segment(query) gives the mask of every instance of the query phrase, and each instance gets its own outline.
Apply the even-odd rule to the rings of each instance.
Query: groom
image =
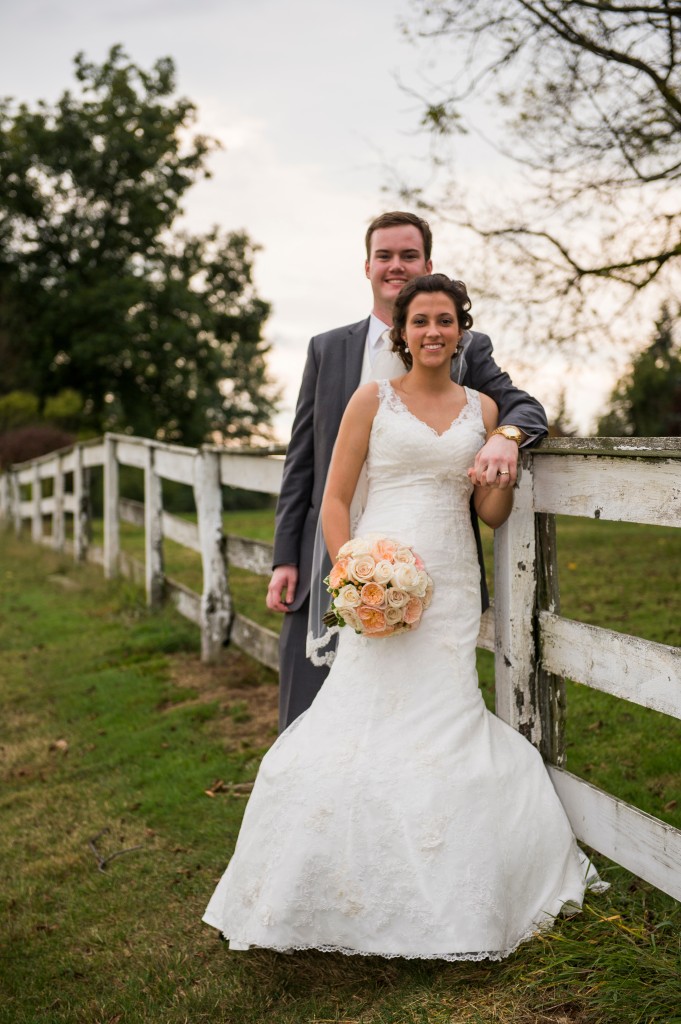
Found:
[[[390,211],[374,219],[367,230],[365,271],[373,293],[373,311],[368,319],[311,338],[285,464],[276,517],[273,570],[267,594],[267,607],[285,613],[280,642],[280,676],[279,725],[281,731],[310,706],[329,670],[313,666],[305,655],[312,559],[316,528],[331,454],[345,406],[358,386],[370,380],[401,375],[405,368],[382,335],[392,324],[394,300],[409,279],[432,272],[432,236],[428,223],[412,213]],[[532,444],[548,433],[544,410],[536,400],[513,386],[511,380],[494,362],[490,338],[476,331],[467,331],[452,365],[452,379],[491,396],[499,406],[499,427],[475,457],[476,482],[504,488],[515,483],[519,444]],[[476,517],[472,516],[481,565],[483,608],[489,604]]]

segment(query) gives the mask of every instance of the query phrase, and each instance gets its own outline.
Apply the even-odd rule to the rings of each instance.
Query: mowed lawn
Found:
[[[408,962],[315,953],[229,952],[199,918],[234,845],[250,781],[275,734],[276,688],[274,676],[231,648],[219,666],[200,666],[197,630],[169,609],[151,614],[138,587],[124,581],[106,583],[96,566],[77,567],[67,558],[0,531],[0,724],[2,911],[0,962],[0,1023],[115,1024],[155,1023],[396,1024],[512,1022],[516,1024],[668,1024],[681,1021],[681,905],[600,858],[596,862],[612,886],[607,895],[588,897],[583,914],[523,947],[503,964]],[[669,644],[681,644],[680,531],[563,520],[558,523],[562,613]],[[681,828],[681,723],[571,684],[568,693],[568,766],[584,777]],[[233,573],[237,608],[260,619],[264,582]],[[266,539],[271,531],[271,512],[230,515],[229,530]],[[167,573],[199,587],[195,558],[167,544]],[[484,654],[479,662],[486,698],[491,699],[491,659]],[[124,547],[139,549],[139,532],[125,530]]]

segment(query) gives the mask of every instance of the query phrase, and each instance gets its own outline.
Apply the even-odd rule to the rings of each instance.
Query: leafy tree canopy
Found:
[[[270,307],[257,296],[251,278],[256,247],[243,232],[195,236],[173,230],[186,189],[207,173],[206,159],[217,143],[191,131],[197,112],[188,100],[174,97],[175,73],[171,58],[159,59],[149,72],[135,66],[117,45],[100,66],[76,56],[77,95],[67,90],[54,106],[42,102],[33,110],[9,100],[0,103],[0,363],[3,368],[0,393],[23,389],[37,395],[42,411],[51,398],[68,388],[83,397],[85,426],[124,431],[192,444],[217,435],[227,439],[267,435],[276,400],[266,376],[267,347],[260,335]]]
[[[423,97],[422,123],[435,143],[435,163],[443,191],[403,188],[406,197],[427,202],[434,210],[487,241],[491,264],[487,292],[517,309],[521,301],[535,329],[535,340],[570,340],[589,325],[632,328],[630,300],[637,294],[648,323],[665,298],[679,293],[681,276],[681,3],[668,0],[416,0],[409,30],[415,42],[426,50],[445,50],[451,57],[451,76]],[[484,125],[484,132],[507,158],[522,168],[522,184],[508,190],[501,181],[493,196],[451,177],[452,158],[467,145],[461,134],[476,129],[469,116],[471,98],[485,96],[494,126]],[[448,146],[446,161],[440,145]],[[487,181],[487,167],[479,176]]]
[[[619,381],[611,395],[609,412],[599,420],[598,431],[599,436],[621,436],[630,435],[642,437],[666,436],[681,436],[681,350],[674,340],[673,331],[673,320],[668,309],[664,308],[656,326],[656,333],[651,343],[635,358],[630,372]]]

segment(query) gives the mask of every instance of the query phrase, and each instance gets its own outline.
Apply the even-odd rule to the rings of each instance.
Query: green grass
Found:
[[[670,1024],[681,1021],[680,905],[618,868],[598,860],[612,887],[607,894],[589,899],[583,914],[524,947],[502,964],[450,964],[393,961],[311,953],[283,956],[262,951],[231,955],[199,918],[235,842],[244,802],[224,792],[211,799],[204,793],[218,778],[226,783],[253,779],[265,742],[234,743],[235,730],[249,727],[250,692],[271,691],[271,678],[230,651],[219,670],[198,671],[198,631],[168,609],[151,614],[138,588],[124,582],[107,585],[96,567],[75,568],[68,559],[2,532],[0,539],[0,688],[2,695],[0,829],[1,895],[0,1024],[261,1024],[323,1024],[489,1024]],[[584,619],[607,598],[611,603],[604,624],[629,630],[635,621],[647,636],[669,643],[679,616],[678,539],[672,532],[580,531],[573,520],[558,535],[564,613]],[[600,784],[614,772],[614,783],[631,785],[631,800],[656,815],[678,785],[680,726],[671,720],[668,738],[660,734],[660,717],[619,702],[599,703],[603,696],[575,686],[569,694],[569,764]],[[633,579],[648,579],[649,552],[661,550],[660,578],[632,601]],[[102,857],[137,846],[99,870],[90,839]],[[234,526],[229,529],[247,535],[251,516]],[[677,780],[658,796],[661,775]],[[606,543],[614,543],[615,563],[607,562]],[[666,816],[680,823],[674,808]]]

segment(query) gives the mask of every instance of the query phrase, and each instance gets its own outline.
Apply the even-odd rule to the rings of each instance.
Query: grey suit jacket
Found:
[[[344,410],[359,383],[369,323],[368,319],[311,338],[286,459],[276,516],[273,565],[292,564],[299,566],[299,580],[292,611],[298,609],[308,597],[315,533],[330,459]],[[452,378],[492,397],[499,407],[499,422],[516,424],[535,442],[547,434],[547,420],[542,406],[530,396],[514,387],[508,375],[494,362],[490,337],[470,330],[465,334],[462,354],[453,361]],[[481,564],[483,608],[488,602],[477,519],[473,512],[472,517]]]

